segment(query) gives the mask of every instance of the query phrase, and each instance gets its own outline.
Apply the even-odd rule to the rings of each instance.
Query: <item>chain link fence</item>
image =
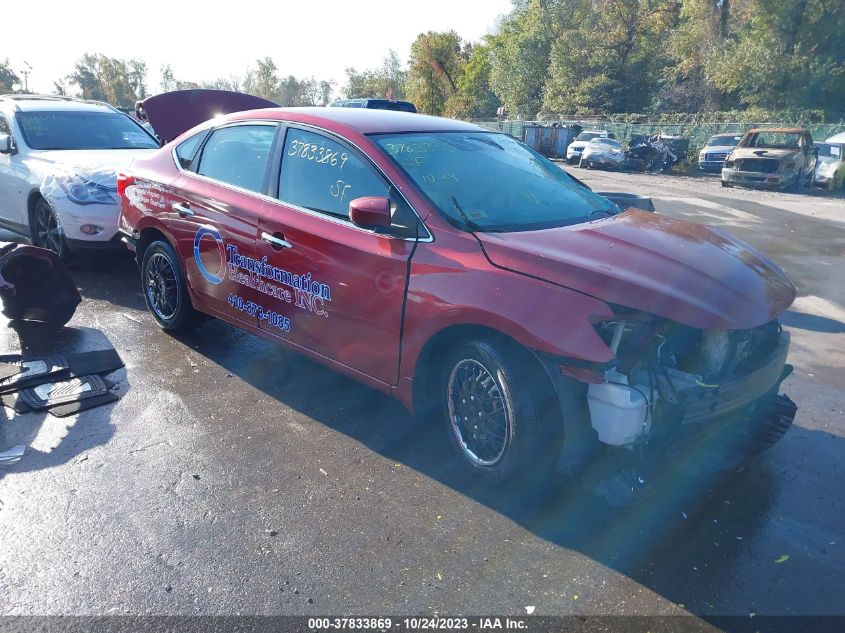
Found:
[[[475,123],[488,129],[502,131],[524,141],[524,128],[528,125],[550,126],[556,124],[563,126],[579,125],[584,129],[597,129],[611,131],[624,145],[634,135],[642,135],[651,136],[659,133],[671,135],[678,135],[690,139],[689,151],[687,157],[690,162],[697,162],[698,153],[710,137],[716,134],[742,134],[754,127],[805,127],[809,129],[815,141],[823,141],[833,135],[845,131],[845,121],[834,123],[804,124],[787,121],[771,122],[714,123],[696,122],[687,123],[641,122],[615,122],[611,120],[581,119],[572,118],[552,121],[476,121]]]

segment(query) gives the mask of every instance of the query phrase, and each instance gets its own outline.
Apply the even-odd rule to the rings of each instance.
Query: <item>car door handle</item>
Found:
[[[276,250],[279,250],[287,248],[292,248],[292,244],[284,239],[280,236],[275,235],[265,232],[261,232],[261,239],[267,243]]]
[[[172,205],[172,209],[177,212],[180,216],[185,218],[193,216],[194,212],[190,208],[190,206],[186,203],[176,203]]]

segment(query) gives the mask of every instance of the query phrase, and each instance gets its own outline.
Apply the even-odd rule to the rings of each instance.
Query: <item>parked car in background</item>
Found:
[[[722,170],[721,185],[725,187],[736,185],[787,190],[812,186],[817,159],[810,132],[802,128],[756,128],[748,131],[728,157]]]
[[[588,142],[597,138],[605,138],[609,137],[609,133],[604,130],[587,130],[581,132],[568,147],[566,153],[566,160],[568,164],[574,164],[580,161],[581,155]]]
[[[734,149],[742,138],[742,134],[717,134],[708,139],[698,156],[698,168],[702,171],[714,173],[720,173],[727,157]]]
[[[139,157],[118,179],[122,203],[120,229],[139,261],[141,288],[153,319],[166,331],[194,327],[197,310],[304,354],[401,401],[425,423],[436,423],[450,439],[457,465],[487,483],[563,469],[577,473],[594,456],[667,460],[674,448],[680,456],[694,439],[725,456],[746,458],[781,438],[793,421],[796,406],[778,391],[791,368],[785,365],[790,339],[776,319],[795,299],[795,289],[786,273],[754,248],[721,230],[639,210],[622,210],[510,135],[456,120],[397,112],[339,108],[284,108],[237,113],[209,121],[148,156]]]
[[[625,155],[618,140],[604,137],[600,137],[592,140],[587,144],[581,154],[579,167],[604,169],[613,170],[620,170],[625,161]]]
[[[134,120],[107,104],[63,97],[31,95],[7,95],[0,97],[0,226],[29,237],[35,245],[47,248],[66,258],[72,253],[122,247],[117,232],[119,205],[116,186],[116,172],[134,158],[158,148],[156,140]]]
[[[361,108],[368,109],[378,109],[416,113],[417,110],[414,104],[406,101],[369,98],[360,98],[358,99],[348,99],[336,100],[329,104],[329,107]]]
[[[814,182],[817,186],[831,190],[841,190],[845,181],[845,138],[840,142],[832,142],[816,143],[815,148],[817,152],[818,162],[815,172]]]

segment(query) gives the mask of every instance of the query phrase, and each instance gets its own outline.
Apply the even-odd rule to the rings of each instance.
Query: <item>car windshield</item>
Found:
[[[614,148],[620,148],[621,146],[619,142],[615,139],[603,138],[598,138],[591,141],[591,144],[608,146]]]
[[[159,143],[127,115],[114,112],[56,111],[43,111],[41,112],[19,112],[16,116],[26,145],[35,150],[90,150],[113,149],[136,149],[157,148]]]
[[[721,146],[734,147],[738,144],[742,137],[738,135],[719,135],[711,138],[707,141],[706,146]]]
[[[843,145],[826,143],[817,143],[813,146],[818,149],[818,156],[821,158],[833,158],[837,160],[842,160],[843,154]]]
[[[508,135],[490,132],[445,132],[373,136],[385,152],[412,180],[441,212],[455,224],[476,231],[523,231],[569,225],[614,214],[619,211],[616,205],[579,184],[559,167]]]
[[[602,137],[602,133],[592,132],[582,132],[576,137],[575,141],[589,141],[598,138]]]
[[[750,134],[743,141],[742,146],[752,148],[787,149],[796,149],[800,148],[801,133],[764,130]]]

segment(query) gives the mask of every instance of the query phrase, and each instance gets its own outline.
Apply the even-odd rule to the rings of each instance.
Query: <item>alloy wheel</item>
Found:
[[[35,230],[38,246],[48,249],[58,254],[62,253],[62,233],[55,215],[51,208],[47,204],[43,203],[37,206],[35,214]]]
[[[146,291],[148,302],[157,316],[162,320],[167,321],[173,318],[177,311],[179,303],[179,292],[176,274],[170,259],[161,253],[154,253],[148,261],[146,269]]]

